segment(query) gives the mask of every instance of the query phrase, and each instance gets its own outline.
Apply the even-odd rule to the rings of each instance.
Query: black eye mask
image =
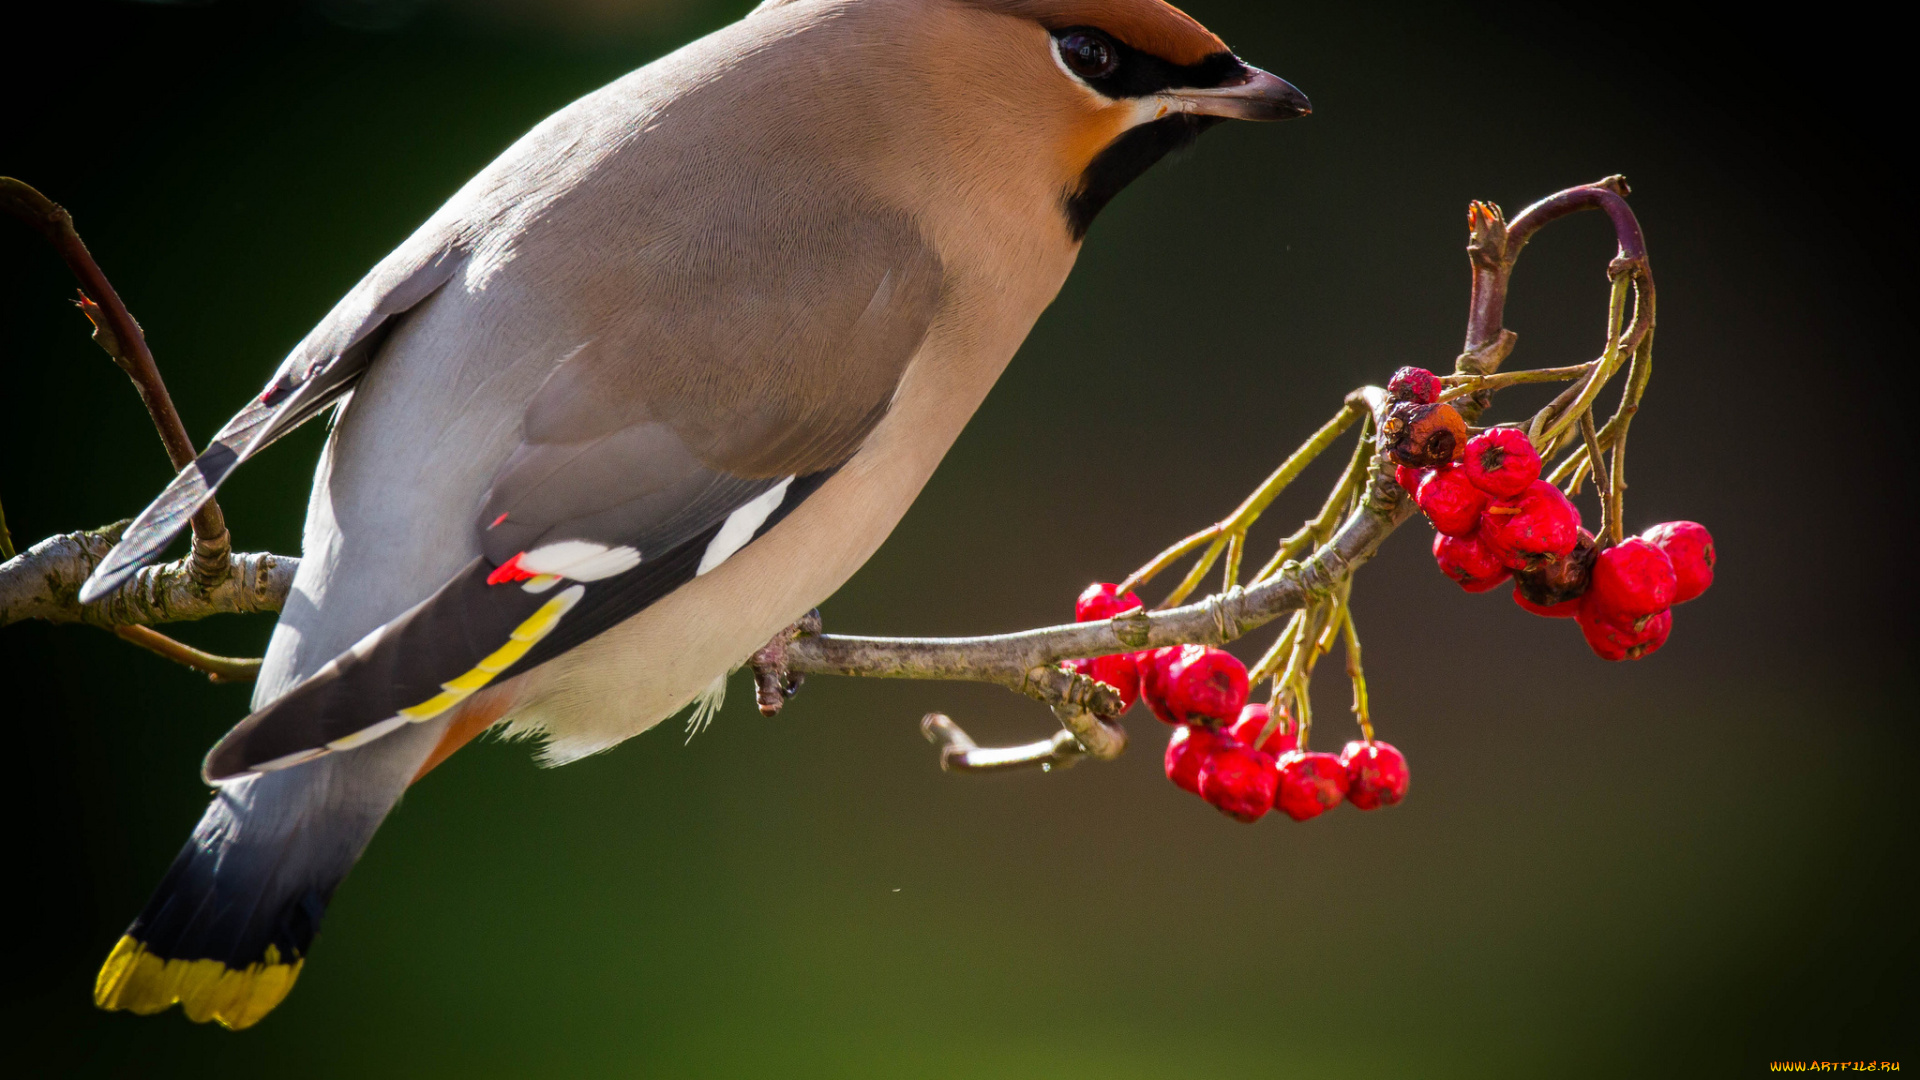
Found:
[[[1176,65],[1152,54],[1134,48],[1093,27],[1068,27],[1052,32],[1057,50],[1065,39],[1075,35],[1084,35],[1106,44],[1117,61],[1110,73],[1096,77],[1083,77],[1088,84],[1104,96],[1115,99],[1144,97],[1174,88],[1215,88],[1245,71],[1244,65],[1230,52],[1215,53],[1194,64]]]

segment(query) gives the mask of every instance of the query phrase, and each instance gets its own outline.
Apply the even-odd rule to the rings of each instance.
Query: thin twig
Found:
[[[95,325],[95,340],[129,376],[149,413],[175,471],[189,467],[196,453],[140,328],[74,228],[70,213],[29,185],[9,177],[0,177],[0,209],[38,231],[52,246],[81,284],[81,309]],[[210,498],[191,520],[193,539],[192,570],[197,578],[211,584],[227,573],[231,542],[220,506]]]
[[[1056,767],[1069,767],[1088,755],[1069,730],[1062,729],[1047,739],[1010,747],[986,748],[978,747],[960,726],[943,713],[929,713],[922,720],[922,734],[940,749],[939,759],[942,770],[958,772],[991,772],[1033,767],[1048,771]]]
[[[182,665],[207,674],[213,683],[229,683],[252,682],[257,678],[263,661],[259,659],[235,658],[212,654],[185,644],[144,626],[118,626],[111,629],[116,636]]]

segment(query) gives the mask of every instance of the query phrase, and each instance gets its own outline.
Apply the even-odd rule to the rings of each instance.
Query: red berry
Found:
[[[1346,745],[1340,757],[1345,766],[1348,780],[1347,799],[1359,809],[1370,810],[1399,803],[1409,788],[1410,774],[1407,760],[1396,748],[1384,742],[1353,741]]]
[[[1229,653],[1214,647],[1188,644],[1181,646],[1165,668],[1165,700],[1170,712],[1181,722],[1232,722],[1239,714],[1249,691],[1247,671],[1243,663]]]
[[[1425,470],[1403,465],[1395,464],[1395,479],[1397,484],[1410,495],[1416,494],[1426,474]]]
[[[1427,369],[1409,366],[1399,368],[1392,377],[1387,388],[1389,398],[1398,401],[1410,401],[1422,404],[1432,403],[1437,400],[1443,388],[1440,378]]]
[[[1283,756],[1277,763],[1278,786],[1274,805],[1297,821],[1305,821],[1337,806],[1346,795],[1349,782],[1346,768],[1339,758],[1327,753],[1294,751]]]
[[[1230,728],[1230,734],[1236,741],[1276,757],[1297,748],[1297,725],[1292,717],[1282,711],[1271,735],[1260,741],[1273,717],[1270,705],[1262,703],[1249,703],[1243,707],[1238,718]]]
[[[1251,823],[1272,809],[1279,779],[1272,756],[1222,739],[1205,756],[1198,775],[1199,794],[1206,801],[1237,820]]]
[[[1642,537],[1659,548],[1668,556],[1676,576],[1676,590],[1673,603],[1683,603],[1697,597],[1709,587],[1713,580],[1716,557],[1713,539],[1705,526],[1689,521],[1674,521],[1657,525],[1643,532]]]
[[[1140,697],[1148,706],[1155,717],[1168,724],[1177,724],[1181,722],[1174,714],[1167,699],[1168,686],[1167,669],[1180,650],[1180,646],[1167,646],[1133,654],[1139,675],[1138,685]]]
[[[1532,614],[1550,618],[1573,618],[1577,616],[1582,602],[1582,597],[1575,597],[1550,604],[1539,604],[1527,598],[1521,586],[1517,582],[1514,597],[1516,604]]]
[[[1462,466],[1467,479],[1483,491],[1496,497],[1509,498],[1519,495],[1540,476],[1541,460],[1526,435],[1515,428],[1496,428],[1484,432],[1468,441]]]
[[[1497,586],[1512,572],[1481,543],[1478,534],[1464,537],[1457,537],[1436,533],[1433,549],[1434,556],[1442,571],[1471,593],[1485,592]]]
[[[1567,556],[1577,544],[1580,530],[1580,517],[1577,508],[1552,484],[1536,479],[1517,497],[1492,499],[1482,515],[1482,525],[1477,535],[1487,550],[1509,568],[1520,569]]]
[[[1121,699],[1120,714],[1128,711],[1139,698],[1139,669],[1131,653],[1112,656],[1078,659],[1061,662],[1062,667],[1113,687]]]
[[[1592,610],[1596,619],[1614,622],[1631,622],[1667,609],[1676,600],[1677,582],[1671,562],[1662,550],[1646,540],[1634,537],[1601,551],[1594,562],[1583,608]]]
[[[1078,597],[1075,607],[1076,622],[1098,621],[1110,618],[1115,614],[1144,606],[1138,596],[1132,591],[1116,596],[1116,584],[1097,582],[1088,586]]]
[[[1671,630],[1672,618],[1670,609],[1631,620],[1605,616],[1589,602],[1583,603],[1578,619],[1582,632],[1593,651],[1604,659],[1612,661],[1641,659],[1658,650],[1667,640]]]
[[[1430,471],[1418,489],[1417,500],[1420,508],[1437,531],[1451,536],[1462,537],[1470,535],[1478,528],[1481,514],[1488,502],[1487,494],[1471,483],[1461,467],[1449,464]]]
[[[1207,727],[1181,725],[1174,728],[1164,758],[1166,775],[1177,787],[1196,795],[1200,794],[1199,779],[1200,771],[1206,755],[1226,737]]]

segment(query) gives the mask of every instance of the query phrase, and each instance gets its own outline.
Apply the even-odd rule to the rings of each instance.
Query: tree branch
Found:
[[[1109,760],[1125,750],[1127,733],[1116,721],[1122,702],[1113,688],[1060,666],[1060,661],[1183,644],[1226,644],[1287,614],[1329,611],[1350,588],[1353,574],[1416,509],[1387,462],[1365,439],[1318,517],[1284,543],[1278,556],[1245,588],[1234,585],[1194,603],[1155,612],[1137,609],[1100,621],[964,638],[886,638],[822,634],[817,611],[783,631],[752,657],[760,709],[772,716],[808,674],[986,682],[1004,686],[1050,706],[1063,728],[1047,739],[1015,747],[979,748],[952,719],[934,712],[923,719],[923,733],[941,748],[942,767],[957,771],[1066,766],[1086,757]],[[204,573],[203,519],[196,517],[196,547],[189,558],[140,570],[122,589],[92,605],[78,604],[78,590],[128,524],[51,537],[0,565],[0,626],[28,618],[118,628],[124,637],[219,678],[248,678],[257,662],[214,657],[137,627],[230,612],[275,611],[284,604],[300,560],[266,553],[227,555],[228,568],[215,578]],[[1589,414],[1579,412],[1581,449],[1603,477],[1599,451],[1614,446],[1610,507],[1618,515],[1621,447],[1648,370],[1653,316],[1652,280],[1640,227],[1625,202],[1625,180],[1613,176],[1542,199],[1508,223],[1494,204],[1470,206],[1468,252],[1473,274],[1465,348],[1456,361],[1448,396],[1469,422],[1477,418],[1500,387],[1571,378],[1575,395],[1600,373],[1597,364],[1496,375],[1517,340],[1502,324],[1508,284],[1517,255],[1535,232],[1555,220],[1584,209],[1605,209],[1614,225],[1620,252],[1607,269],[1617,288],[1631,283],[1635,297],[1632,325],[1609,345],[1634,360],[1619,413],[1596,433]],[[193,455],[137,328],[75,235],[65,212],[19,182],[0,179],[0,206],[36,226],[61,252],[97,305],[85,304],[103,345],[134,378],[178,467]],[[1357,418],[1369,415],[1375,429],[1387,404],[1384,390],[1368,386],[1349,395],[1342,410],[1227,518],[1166,550],[1129,582],[1166,569],[1206,544],[1211,554],[1232,544],[1293,477]],[[226,543],[217,505],[207,504],[218,538]],[[1320,542],[1303,562],[1290,559]]]
[[[282,607],[300,560],[263,552],[231,555],[229,571],[218,581],[209,585],[194,574],[191,558],[143,568],[119,590],[95,603],[82,606],[77,598],[80,587],[130,523],[123,521],[105,528],[49,537],[0,566],[0,626],[27,619],[111,628],[197,620],[214,614],[277,611]]]

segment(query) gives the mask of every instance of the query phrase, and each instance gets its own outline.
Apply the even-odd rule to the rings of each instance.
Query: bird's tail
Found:
[[[150,1015],[180,1003],[189,1019],[240,1029],[255,1023],[287,996],[299,974],[333,892],[438,741],[444,723],[433,723],[289,770],[258,775],[223,785],[142,913],[115,946],[96,978],[94,997],[98,1006]]]

